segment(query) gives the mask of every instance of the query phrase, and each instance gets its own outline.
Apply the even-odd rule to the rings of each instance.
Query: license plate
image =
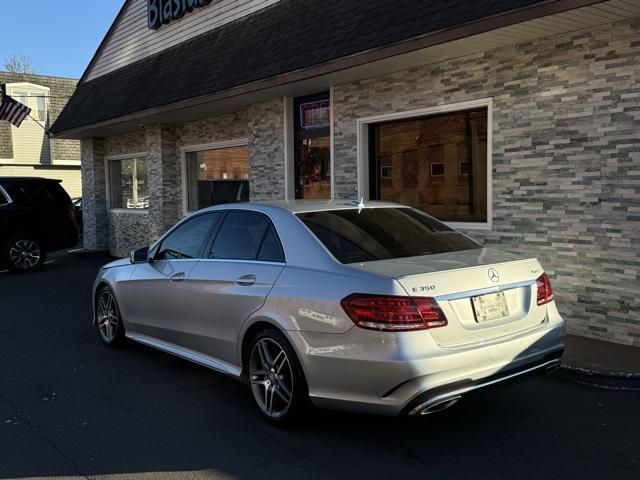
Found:
[[[475,297],[472,297],[472,302],[477,322],[480,323],[501,319],[509,316],[509,311],[504,291],[499,293],[488,294]]]

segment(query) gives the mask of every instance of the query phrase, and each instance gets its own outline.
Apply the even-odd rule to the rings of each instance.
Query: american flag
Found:
[[[4,93],[0,99],[0,120],[4,120],[9,122],[15,126],[20,127],[25,118],[30,114],[31,108],[15,100]]]

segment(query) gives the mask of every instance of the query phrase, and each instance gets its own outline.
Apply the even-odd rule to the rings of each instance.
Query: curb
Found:
[[[67,253],[73,256],[83,258],[98,258],[109,257],[110,255],[108,250],[97,250],[81,248],[72,249],[67,251]]]
[[[561,377],[568,379],[581,384],[602,388],[616,390],[621,390],[640,391],[640,373],[619,372],[592,370],[572,366],[563,364],[557,373]]]

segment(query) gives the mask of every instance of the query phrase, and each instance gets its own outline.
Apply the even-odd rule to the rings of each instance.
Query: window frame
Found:
[[[248,138],[238,138],[234,139],[202,144],[194,144],[181,147],[181,163],[182,197],[182,205],[183,215],[188,215],[194,213],[194,211],[189,210],[189,194],[188,190],[189,186],[188,171],[188,154],[190,153],[211,150],[216,150],[237,147],[248,147]]]
[[[138,152],[138,153],[104,156],[106,205],[109,212],[117,213],[148,214],[149,210],[148,208],[139,209],[122,207],[112,207],[111,188],[111,179],[110,162],[114,161],[131,160],[129,159],[138,160],[143,160],[147,162],[147,169],[149,165],[149,161],[147,152]]]
[[[441,114],[453,113],[482,108],[487,108],[487,222],[458,222],[448,221],[443,223],[457,230],[491,231],[493,227],[493,97],[484,98],[412,110],[401,111],[366,117],[357,118],[357,170],[358,198],[370,199],[370,169],[369,165],[372,148],[371,142],[375,139],[370,133],[370,127],[376,124],[400,120],[409,120]]]
[[[264,264],[286,265],[286,253],[278,231],[272,219],[268,214],[251,210],[243,209],[228,209],[221,210],[224,214],[218,226],[208,242],[204,251],[202,260],[206,261],[219,262],[253,263]],[[258,260],[257,257],[261,249],[266,238],[266,232],[262,239],[261,243],[256,252],[256,259],[251,260],[239,259],[209,258],[210,253],[223,225],[230,213],[242,213],[260,216],[266,219],[274,233],[282,254],[283,261],[270,261]]]

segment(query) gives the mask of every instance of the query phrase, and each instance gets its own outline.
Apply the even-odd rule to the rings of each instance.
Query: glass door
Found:
[[[295,199],[331,199],[331,164],[330,131],[331,106],[329,92],[321,94],[296,99],[294,104],[295,124]]]

